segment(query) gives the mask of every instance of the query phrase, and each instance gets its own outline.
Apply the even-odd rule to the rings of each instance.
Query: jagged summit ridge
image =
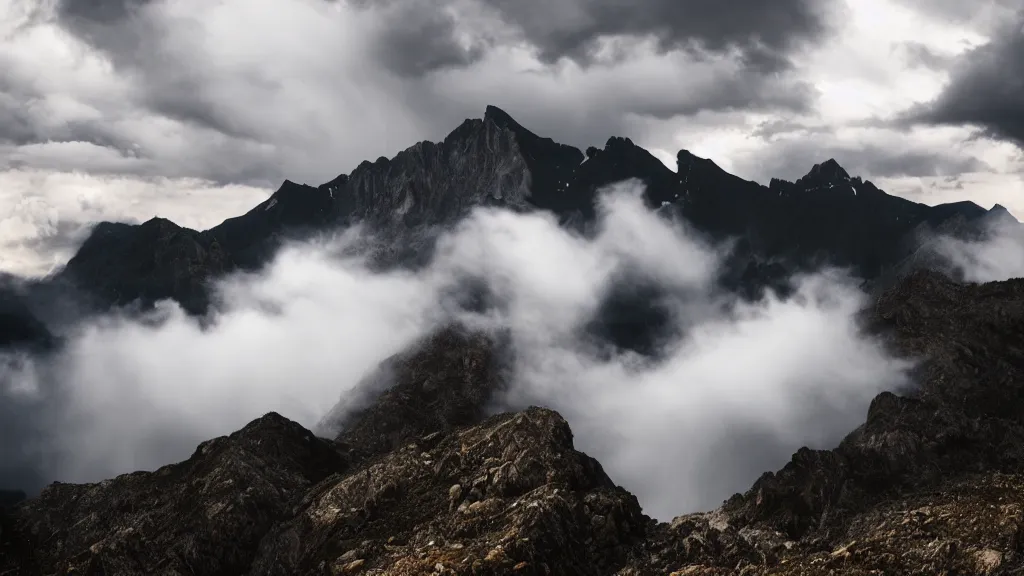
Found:
[[[512,116],[502,109],[493,105],[486,105],[483,120],[492,122],[500,127],[508,129],[514,132],[530,132],[516,121]]]
[[[862,179],[858,177],[852,177],[833,157],[823,162],[813,165],[809,172],[791,184],[785,182],[782,187],[793,193],[820,193],[824,192],[857,196],[864,188]]]
[[[997,226],[1004,226],[1010,228],[1016,227],[1020,224],[1015,217],[1003,206],[997,203],[990,209],[986,212],[985,217],[986,221],[990,222]]]
[[[847,172],[833,157],[824,162],[814,165],[805,178],[810,177],[818,177],[833,182],[841,182],[850,180],[850,176]]]
[[[961,218],[971,226],[986,212],[967,202],[929,207],[886,194],[871,183],[850,176],[833,158],[818,164],[795,184],[774,178],[767,187],[729,174],[710,160],[679,150],[675,172],[628,138],[610,137],[603,148],[590,147],[584,152],[533,133],[496,106],[488,106],[482,119],[468,119],[439,142],[419,142],[394,156],[361,163],[355,169],[317,187],[286,180],[272,196],[246,213],[201,232],[166,224],[158,226],[99,224],[54,282],[80,289],[101,309],[171,298],[193,313],[204,314],[211,304],[210,283],[232,271],[257,269],[268,262],[282,242],[360,223],[387,242],[373,248],[380,266],[417,265],[428,261],[436,237],[478,206],[503,207],[517,212],[544,210],[554,213],[563,225],[584,231],[596,216],[595,201],[600,188],[630,179],[643,183],[649,207],[673,211],[712,241],[738,240],[742,255],[729,264],[731,281],[753,294],[766,282],[760,262],[786,262],[786,271],[816,266],[827,256],[831,264],[847,267],[870,282],[914,252],[914,236],[922,223],[938,229],[943,222]]]

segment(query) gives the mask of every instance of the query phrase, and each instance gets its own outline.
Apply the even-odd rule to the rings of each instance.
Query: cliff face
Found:
[[[342,219],[365,222],[385,230],[396,228],[413,228],[424,225],[444,225],[454,223],[475,206],[496,205],[519,210],[527,209],[532,183],[532,175],[513,132],[499,126],[489,119],[468,120],[440,143],[422,142],[400,153],[391,160],[382,158],[373,163],[365,162],[356,168],[339,191],[338,213]]]
[[[1024,280],[965,286],[933,273],[917,272],[886,292],[864,316],[865,326],[884,337],[893,351],[921,359],[917,389],[906,397],[884,392],[873,401],[865,422],[832,451],[799,450],[782,470],[762,476],[747,493],[736,495],[717,510],[658,523],[644,516],[635,498],[614,484],[597,462],[574,449],[568,424],[556,413],[540,408],[484,418],[486,403],[502,387],[501,340],[451,327],[388,362],[383,395],[380,380],[367,381],[369,400],[346,420],[337,441],[325,440],[272,413],[234,434],[201,444],[189,460],[149,473],[133,473],[94,485],[53,484],[37,498],[0,513],[0,573],[11,574],[651,574],[721,575],[732,574],[1014,574],[1024,567],[1024,474],[1024,374]]]

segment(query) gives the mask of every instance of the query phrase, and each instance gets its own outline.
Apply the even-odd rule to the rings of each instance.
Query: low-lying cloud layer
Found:
[[[187,457],[199,441],[234,430],[271,409],[312,427],[383,360],[453,318],[478,327],[508,329],[517,355],[515,383],[501,404],[510,409],[538,403],[561,411],[575,430],[578,446],[600,460],[614,479],[637,494],[648,513],[663,519],[687,511],[713,508],[733,492],[745,489],[762,471],[780,467],[799,446],[831,447],[863,419],[869,400],[879,391],[903,385],[905,367],[858,330],[853,317],[864,298],[840,272],[830,271],[796,279],[796,295],[784,301],[771,295],[756,303],[739,302],[716,288],[716,277],[725,248],[707,245],[684,227],[644,208],[636,185],[623,184],[602,195],[600,225],[588,238],[572,234],[546,215],[479,210],[440,241],[433,264],[417,272],[372,272],[361,258],[345,250],[361,238],[357,230],[324,242],[290,246],[261,274],[229,278],[219,288],[224,307],[205,329],[168,302],[144,320],[112,316],[81,326],[56,357],[25,362],[4,372],[5,404],[30,409],[37,430],[18,430],[37,470],[48,480],[89,481],[140,468],[147,469]],[[585,330],[612,289],[626,282],[654,284],[676,327],[655,358],[597,348]],[[443,296],[468,277],[488,284],[493,306],[482,312],[457,309]]]
[[[558,408],[573,425],[579,448],[598,457],[616,480],[637,493],[649,514],[665,519],[681,512],[714,507],[732,493],[745,491],[762,472],[779,468],[798,447],[830,448],[862,422],[868,402],[880,391],[901,385],[904,363],[888,358],[879,346],[859,334],[852,319],[863,298],[842,279],[825,275],[801,279],[796,297],[784,302],[772,297],[755,304],[741,304],[729,314],[712,315],[694,326],[687,339],[674,343],[666,361],[655,365],[630,362],[627,357],[601,362],[567,345],[537,346],[524,354],[521,386],[515,390],[516,404],[537,403]]]
[[[979,239],[965,239],[948,236],[941,236],[935,239],[936,250],[954,269],[962,275],[965,281],[983,283],[1024,277],[1024,227],[1018,222],[1006,218],[990,221],[983,231],[983,236]]]

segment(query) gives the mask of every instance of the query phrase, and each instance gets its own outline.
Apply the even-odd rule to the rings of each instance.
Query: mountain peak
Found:
[[[1000,217],[1004,215],[1012,217],[1012,213],[1008,209],[1002,205],[997,203],[993,205],[993,206],[988,212],[993,215],[999,215]]]
[[[139,225],[139,230],[144,232],[163,236],[183,230],[181,226],[168,219],[156,216],[144,222]]]
[[[1005,207],[1000,204],[995,204],[985,215],[986,219],[992,222],[1014,225],[1019,224],[1019,220]]]
[[[484,120],[490,120],[499,126],[508,128],[514,130],[521,130],[524,128],[506,112],[496,106],[491,105],[487,105],[485,111]]]
[[[525,127],[503,110],[493,105],[488,105],[485,110],[484,121],[489,120],[498,126],[512,132],[528,157],[537,154],[536,159],[548,154],[553,156],[548,160],[557,163],[565,161],[577,165],[584,160],[584,153],[572,146],[561,144],[548,137],[541,137]]]
[[[833,157],[823,162],[814,165],[809,172],[794,183],[799,190],[808,191],[819,189],[832,188],[837,185],[844,184],[849,185],[854,181],[846,171]]]
[[[683,171],[688,170],[691,165],[699,165],[708,168],[712,168],[716,171],[721,171],[721,169],[714,161],[709,158],[700,157],[685,149],[681,149],[677,153],[676,157],[677,161],[677,172],[684,173]]]
[[[275,192],[275,194],[282,193],[288,193],[292,191],[307,190],[315,190],[315,188],[307,184],[299,183],[293,181],[289,179],[285,179],[280,186]]]
[[[831,158],[819,164],[815,164],[805,178],[812,176],[819,178],[826,178],[829,182],[842,181],[846,181],[850,179],[849,175],[846,171],[834,158]]]
[[[612,136],[606,141],[605,148],[628,147],[636,147],[632,140],[626,137]]]
[[[169,219],[158,216],[155,216],[142,223],[141,226],[148,227],[178,227],[178,225]]]

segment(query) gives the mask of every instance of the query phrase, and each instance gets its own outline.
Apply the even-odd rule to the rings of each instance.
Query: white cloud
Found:
[[[967,281],[981,283],[999,281],[1024,277],[1024,226],[1018,223],[1005,220],[997,220],[990,223],[984,233],[984,238],[975,240],[966,240],[949,236],[941,236],[934,239],[936,250],[957,270],[961,272]]]
[[[442,240],[435,262],[419,273],[372,273],[355,257],[339,255],[359,237],[356,231],[327,243],[291,246],[262,274],[232,278],[221,285],[227,307],[206,330],[168,304],[146,322],[113,317],[84,326],[55,361],[33,364],[44,391],[56,381],[65,395],[49,405],[54,453],[48,473],[65,480],[90,480],[186,457],[201,439],[228,432],[272,409],[312,427],[380,361],[451,318],[452,310],[441,310],[441,293],[468,275],[486,280],[498,305],[482,315],[456,313],[472,325],[509,329],[518,354],[515,385],[505,404],[543,403],[563,412],[575,430],[578,446],[602,461],[613,478],[637,493],[648,512],[660,517],[716,505],[732,491],[746,487],[764,470],[781,466],[800,445],[830,446],[864,417],[868,402],[877,391],[902,383],[902,367],[856,330],[853,317],[863,297],[835,272],[803,278],[798,297],[784,302],[771,298],[756,304],[738,304],[712,290],[720,251],[696,242],[685,229],[643,208],[636,187],[623,184],[602,197],[601,225],[592,237],[575,236],[544,215],[480,210]],[[642,361],[634,355],[597,356],[580,332],[615,283],[639,278],[653,280],[665,290],[686,336],[667,344],[661,361]]]
[[[9,85],[17,88],[40,141],[74,139],[84,133],[106,145],[133,148],[144,161],[147,175],[175,178],[186,177],[240,182],[289,177],[320,184],[368,157],[392,153],[415,142],[424,132],[424,121],[409,106],[400,83],[367,59],[374,23],[369,16],[340,3],[293,0],[258,5],[234,0],[215,3],[182,0],[149,3],[138,12],[136,24],[147,28],[146,40],[131,55],[110,56],[62,29],[46,3],[35,17],[3,17],[5,35],[0,36],[0,59]],[[28,151],[17,154],[18,165],[27,168],[51,167],[51,160]],[[124,22],[120,28],[103,31],[111,44],[131,35]],[[92,173],[132,171],[140,166],[94,165]],[[0,165],[10,165],[15,150],[0,155]],[[230,133],[225,135],[203,124],[211,122]]]
[[[605,362],[586,355],[577,348],[548,342],[522,351],[523,386],[515,391],[512,402],[518,406],[537,402],[560,410],[573,427],[579,448],[597,457],[614,479],[638,495],[647,513],[664,520],[682,512],[714,508],[732,493],[744,491],[764,471],[780,467],[797,447],[831,448],[863,420],[868,403],[878,392],[903,385],[902,366],[856,330],[852,315],[863,303],[862,295],[837,277],[815,276],[800,282],[799,299],[782,302],[772,297],[754,305],[743,305],[731,314],[715,313],[694,326],[687,339],[676,343],[665,361],[654,366],[621,357]]]
[[[824,120],[833,125],[875,118],[885,118],[915,103],[929,101],[939,93],[945,81],[945,71],[916,66],[907,61],[906,53],[902,48],[911,42],[939,54],[952,57],[967,50],[966,41],[978,43],[983,37],[968,27],[923,19],[921,14],[890,0],[848,0],[846,18],[840,31],[821,48],[805,55],[802,62],[807,76],[823,93],[818,103],[818,110]]]
[[[907,58],[907,41],[948,58],[984,41],[992,19],[1003,13],[994,6],[974,11],[985,16],[952,22],[923,13],[922,3],[905,0],[849,0],[838,34],[797,57],[794,71],[748,83],[735,59],[723,55],[698,58],[679,52],[656,54],[649,39],[606,39],[606,48],[615,54],[586,69],[571,63],[542,64],[532,48],[472,2],[448,2],[459,41],[468,46],[490,38],[501,42],[474,64],[415,77],[399,77],[380,64],[378,51],[397,5],[360,10],[345,2],[283,0],[266,5],[242,1],[165,0],[148,3],[134,21],[148,32],[136,51],[114,57],[63,29],[44,2],[4,0],[0,18],[0,68],[5,69],[0,108],[9,100],[30,133],[30,142],[0,146],[0,192],[23,172],[86,173],[97,179],[97,193],[108,175],[136,179],[134,201],[111,194],[104,214],[69,215],[54,201],[62,221],[84,222],[114,214],[133,221],[188,212],[180,224],[197,227],[197,214],[215,214],[217,222],[254,204],[240,200],[230,213],[221,194],[195,195],[196,186],[212,189],[229,182],[266,190],[286,178],[318,185],[366,160],[391,155],[421,139],[439,140],[465,117],[480,117],[485,104],[498,104],[542,135],[579,146],[600,145],[611,135],[628,136],[674,168],[674,152],[683,147],[747,178],[796,177],[796,171],[773,173],[780,164],[806,169],[820,160],[814,150],[855,150],[869,144],[885,151],[978,158],[996,171],[966,173],[964,188],[940,190],[938,179],[892,180],[867,168],[859,173],[909,198],[929,203],[969,198],[985,205],[997,202],[1024,214],[1019,163],[1003,145],[970,140],[968,129],[905,131],[897,126],[878,126],[878,121],[938,93],[946,79],[945,70],[913,65]],[[33,225],[17,227],[29,236],[3,239],[4,270],[35,274],[49,269],[69,251],[55,255],[31,236]],[[749,99],[781,104],[793,98],[797,81],[812,87],[809,111],[743,109]],[[817,132],[798,131],[767,140],[752,136],[763,122],[777,120],[804,125]],[[100,39],[105,42],[130,42],[130,25],[122,23]],[[707,107],[737,100],[738,110],[710,112]],[[799,155],[800,162],[779,162],[779,155]],[[13,202],[0,196],[0,214]]]
[[[259,415],[274,409],[311,427],[339,396],[384,358],[400,350],[425,331],[437,298],[420,279],[401,273],[373,275],[356,260],[339,260],[324,245],[285,249],[264,274],[231,278],[221,288],[228,307],[205,329],[169,302],[143,321],[114,316],[93,321],[71,334],[67,348],[53,361],[36,369],[44,379],[40,389],[60,391],[48,425],[53,427],[52,463],[47,471],[58,478],[81,481],[94,480],[140,468],[149,469],[186,457],[199,441],[233,431]]]

